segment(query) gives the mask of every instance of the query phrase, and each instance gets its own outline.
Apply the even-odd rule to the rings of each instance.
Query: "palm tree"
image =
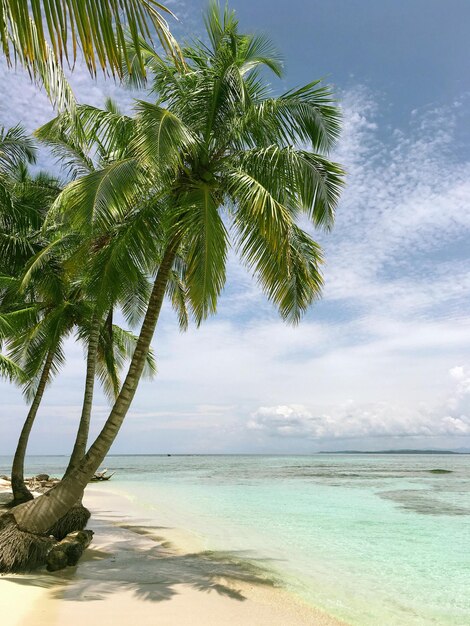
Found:
[[[315,82],[277,97],[270,94],[262,72],[267,68],[280,76],[281,66],[268,41],[261,37],[239,34],[236,17],[228,9],[221,17],[217,5],[212,4],[205,19],[211,47],[199,42],[184,51],[186,67],[182,68],[169,57],[165,62],[148,52],[146,66],[153,71],[157,103],[138,102],[136,119],[118,120],[110,112],[87,109],[81,112],[83,125],[100,125],[101,141],[111,147],[130,126],[132,131],[127,152],[99,172],[92,173],[69,184],[56,203],[56,212],[74,228],[109,229],[110,225],[121,223],[123,239],[113,239],[94,260],[91,274],[105,271],[112,251],[126,243],[127,255],[122,257],[122,269],[130,268],[134,260],[154,254],[155,278],[136,348],[125,380],[104,427],[78,466],[47,496],[17,507],[0,535],[0,547],[4,545],[2,535],[22,530],[15,545],[26,542],[24,533],[44,533],[77,500],[112,445],[136,392],[172,272],[179,271],[192,314],[198,324],[216,309],[218,297],[224,286],[228,246],[231,241],[285,321],[296,323],[321,290],[321,249],[299,225],[299,219],[305,215],[315,227],[331,228],[343,178],[342,169],[325,156],[340,132],[339,114],[328,89]],[[0,568],[16,568],[11,556],[4,557]]]
[[[16,128],[2,134],[11,152],[10,158],[5,158],[9,151],[3,150],[4,162],[2,181],[5,193],[0,204],[0,250],[1,254],[0,271],[0,309],[3,317],[0,326],[0,336],[10,352],[10,361],[23,370],[25,395],[32,403],[18,443],[12,473],[12,481],[15,504],[32,498],[24,484],[23,472],[24,456],[29,433],[48,381],[60,358],[60,351],[57,346],[56,327],[66,322],[67,312],[63,307],[52,312],[45,302],[47,290],[56,297],[59,283],[55,276],[51,282],[51,272],[41,280],[42,289],[20,293],[19,286],[22,282],[18,277],[29,257],[42,247],[38,231],[52,201],[60,190],[56,181],[42,174],[31,178],[21,157],[33,158],[32,147]],[[29,353],[29,359],[19,359],[19,352]],[[30,338],[26,349],[25,336]],[[12,149],[12,143],[16,145],[16,149]]]
[[[0,299],[2,314],[0,328],[0,335],[6,344],[13,359],[2,358],[3,369],[10,375],[16,371],[23,373],[25,394],[31,405],[16,448],[12,469],[13,505],[33,499],[24,482],[24,462],[31,430],[46,388],[64,361],[63,340],[76,329],[93,358],[92,380],[87,379],[84,406],[79,434],[83,449],[74,452],[83,456],[86,445],[96,369],[98,363],[100,378],[107,391],[117,396],[119,388],[119,370],[132,352],[134,341],[133,335],[109,322],[95,317],[92,302],[87,301],[79,276],[70,273],[70,268],[64,268],[63,260],[70,251],[68,240],[50,230],[45,233],[41,228],[48,207],[60,189],[57,182],[42,174],[31,178],[19,162],[9,185],[11,192],[8,203],[0,212],[0,248],[3,252],[0,265],[1,279]],[[86,410],[88,420],[85,433],[82,424]],[[7,246],[11,239],[16,243],[16,247]],[[153,365],[151,354],[148,362],[151,369]],[[14,276],[21,272],[20,279]]]
[[[131,278],[128,272],[126,282],[107,280],[107,289],[100,275],[93,286],[97,297],[90,318],[87,340],[87,359],[85,391],[80,421],[71,457],[66,471],[66,475],[76,466],[85,454],[89,431],[96,373],[102,362],[108,362],[108,368],[100,371],[100,378],[106,386],[111,369],[109,361],[110,355],[120,360],[122,356],[112,348],[116,344],[123,354],[133,346],[134,336],[112,324],[114,307],[119,304],[131,326],[135,325],[142,316],[149,293],[148,272],[146,267],[135,267]],[[101,170],[112,158],[98,138],[96,133],[84,128],[77,116],[67,111],[59,115],[36,131],[36,137],[50,148],[60,164],[72,179]],[[91,229],[78,249],[67,262],[82,269],[82,288],[86,289],[89,282],[83,269],[87,267],[90,250],[95,254],[99,254],[104,244],[117,234],[110,231],[102,232],[96,237]],[[115,102],[108,99],[106,103],[106,110],[116,116],[121,116]],[[108,387],[110,394],[118,395],[120,382],[116,377]],[[155,369],[152,354],[148,354],[148,373],[152,374]],[[113,154],[115,159],[118,147],[122,151],[126,146],[125,141],[122,146],[113,145]],[[107,349],[100,352],[105,335]],[[50,230],[57,232],[57,223],[53,222]],[[101,323],[103,314],[106,318],[105,323]]]
[[[27,399],[32,401],[20,435],[14,457],[11,474],[13,497],[12,506],[33,499],[24,481],[24,464],[29,438],[46,388],[65,361],[63,343],[68,336],[77,330],[79,339],[84,343],[88,354],[88,361],[94,360],[93,379],[87,377],[80,426],[69,466],[73,467],[84,455],[87,441],[95,379],[97,374],[110,399],[117,396],[120,386],[119,372],[127,359],[131,357],[137,338],[129,332],[112,323],[112,319],[98,320],[98,334],[94,336],[96,326],[93,304],[84,300],[82,291],[73,286],[66,291],[47,295],[37,282],[32,290],[40,302],[26,302],[23,309],[13,309],[2,316],[3,327],[9,326],[2,334],[11,358],[4,357],[6,373],[11,375],[17,372],[17,379],[22,374],[24,392]],[[152,352],[147,359],[148,373],[153,373],[155,369]]]

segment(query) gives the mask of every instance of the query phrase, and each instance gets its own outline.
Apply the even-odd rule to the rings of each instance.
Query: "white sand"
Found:
[[[53,575],[43,572],[32,575],[7,576],[0,578],[1,626],[78,626],[86,625],[141,626],[338,626],[343,623],[312,608],[280,588],[262,584],[263,576],[218,555],[209,556],[194,549],[187,537],[183,540],[184,531],[146,526],[145,521],[133,518],[130,501],[109,492],[103,484],[88,490],[85,503],[94,514],[90,526],[95,532],[94,540],[77,567],[69,568]]]

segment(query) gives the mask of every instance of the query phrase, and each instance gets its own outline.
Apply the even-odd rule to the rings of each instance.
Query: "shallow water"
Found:
[[[316,455],[312,456],[110,456],[104,465],[117,473],[108,486],[133,497],[159,525],[175,525],[195,531],[210,549],[232,550],[248,557],[261,558],[277,571],[292,591],[325,610],[358,626],[470,625],[470,455]],[[57,475],[67,460],[62,457],[31,457],[28,468],[29,473],[48,471]],[[8,471],[8,459],[0,457],[0,474]],[[436,468],[450,473],[435,473]]]

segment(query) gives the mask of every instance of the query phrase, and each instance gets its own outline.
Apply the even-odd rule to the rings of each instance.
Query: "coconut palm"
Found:
[[[199,42],[184,51],[186,67],[181,68],[169,57],[164,62],[150,52],[145,65],[153,71],[157,102],[138,102],[136,119],[116,120],[111,113],[89,109],[81,113],[83,125],[99,125],[102,142],[110,148],[131,127],[128,150],[100,172],[93,172],[71,183],[56,201],[56,212],[74,229],[94,228],[96,233],[118,223],[121,236],[112,239],[95,258],[89,274],[105,272],[112,253],[125,245],[127,254],[121,256],[122,282],[135,259],[154,255],[155,279],[138,340],[125,380],[104,427],[78,466],[49,494],[15,508],[0,534],[0,544],[3,549],[4,536],[19,533],[15,546],[31,544],[30,533],[43,534],[78,498],[111,447],[135,395],[172,273],[180,272],[190,309],[197,324],[216,310],[217,301],[225,283],[225,270],[228,248],[232,243],[284,320],[296,323],[321,291],[321,248],[298,223],[301,218],[309,219],[314,227],[331,228],[343,178],[342,169],[325,156],[340,132],[339,114],[328,89],[316,82],[276,97],[270,94],[264,76],[266,68],[280,76],[281,64],[268,41],[262,37],[240,34],[234,13],[226,10],[222,17],[214,3],[205,17],[211,47]],[[19,551],[3,556],[0,568],[15,568],[26,561]]]
[[[95,376],[98,370],[102,382],[108,386],[108,391],[117,395],[120,383],[116,377],[109,386],[108,377],[111,367],[104,371],[100,364],[112,357],[120,359],[120,355],[112,349],[115,341],[123,353],[132,346],[133,336],[112,324],[114,307],[118,304],[122,309],[128,322],[134,326],[144,312],[149,293],[149,286],[146,267],[136,267],[132,277],[127,273],[127,282],[107,280],[107,287],[100,276],[93,286],[96,294],[95,305],[90,317],[90,323],[87,341],[87,359],[85,391],[80,422],[70,460],[66,471],[66,475],[75,467],[85,454],[89,431],[93,397]],[[64,112],[36,131],[36,137],[50,148],[61,166],[72,179],[101,170],[112,158],[94,132],[83,127],[77,115]],[[67,262],[81,267],[82,289],[90,282],[84,269],[88,267],[90,251],[98,255],[103,247],[117,233],[109,231],[101,231],[96,237],[93,229],[89,229],[83,242]],[[106,102],[106,110],[115,115],[120,116],[119,109],[109,98]],[[108,348],[99,354],[100,347],[99,339],[103,340],[106,335]],[[155,368],[150,354],[148,365],[150,375]],[[58,224],[52,222],[50,230],[57,232]],[[106,324],[101,324],[102,316],[106,316]],[[117,146],[113,147],[113,155],[116,156]],[[125,149],[125,141],[119,149]],[[77,232],[83,235],[84,231],[79,229]]]
[[[134,341],[133,335],[106,320],[96,318],[92,301],[88,300],[79,277],[62,264],[72,248],[68,239],[41,229],[47,210],[60,188],[55,180],[42,175],[31,178],[23,168],[10,185],[10,201],[0,212],[0,243],[15,240],[16,247],[4,246],[1,264],[0,295],[1,311],[0,336],[5,340],[13,359],[3,360],[5,370],[11,374],[13,365],[25,375],[24,392],[31,405],[17,445],[12,468],[13,504],[33,499],[24,482],[24,461],[29,438],[45,389],[64,362],[63,343],[66,337],[78,328],[80,339],[85,343],[89,355],[93,355],[93,380],[87,378],[84,409],[90,412],[97,361],[101,380],[107,391],[117,395],[119,387],[119,370],[131,352]],[[150,354],[150,368],[154,364]]]
[[[76,331],[80,340],[84,343],[87,353],[95,355],[94,361],[93,380],[86,379],[85,397],[80,424],[83,432],[84,414],[88,411],[86,425],[88,429],[96,373],[109,397],[116,397],[120,387],[119,372],[128,358],[132,355],[137,338],[129,332],[112,323],[111,319],[99,320],[98,335],[94,344],[94,304],[85,300],[83,292],[73,286],[68,291],[56,293],[54,299],[42,289],[42,284],[35,284],[34,297],[43,299],[39,302],[27,302],[26,308],[13,310],[2,316],[3,327],[8,326],[3,333],[8,352],[12,357],[9,361],[23,376],[25,397],[32,402],[20,434],[14,457],[11,474],[14,505],[33,498],[24,481],[24,462],[30,434],[45,390],[65,361],[63,345],[66,338]],[[148,370],[151,374],[155,368],[152,355],[148,356]],[[82,446],[86,447],[86,436]],[[79,446],[76,441],[74,451]]]
[[[26,335],[31,337],[29,352],[31,357],[26,364],[14,356],[9,360],[23,370],[25,395],[31,400],[31,407],[19,441],[13,471],[13,490],[16,504],[31,497],[24,485],[23,470],[24,453],[30,429],[52,370],[56,368],[55,355],[51,342],[47,345],[43,340],[46,325],[39,326],[40,309],[44,307],[44,302],[35,302],[31,288],[20,294],[18,287],[20,283],[18,277],[29,257],[37,252],[43,244],[38,236],[38,230],[52,201],[60,189],[56,181],[42,174],[35,177],[30,176],[22,159],[27,157],[31,163],[34,157],[33,147],[28,138],[22,136],[17,127],[3,134],[3,172],[2,181],[4,193],[0,205],[0,309],[1,313],[0,336],[11,354],[20,350]],[[48,287],[50,293],[57,293],[58,282],[47,276],[40,281]],[[61,316],[66,316],[66,311],[55,311],[54,326],[61,322]],[[46,290],[42,289],[43,297]]]

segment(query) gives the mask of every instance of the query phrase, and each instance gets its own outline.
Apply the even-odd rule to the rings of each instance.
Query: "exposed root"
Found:
[[[70,534],[63,540],[55,545],[48,554],[47,561],[47,567],[48,571],[52,572],[60,570],[68,566],[73,566],[77,564],[84,551],[92,541],[93,535],[93,531],[89,530],[81,530],[83,531],[74,532]]]
[[[49,531],[48,534],[53,535],[59,541],[63,539],[71,532],[83,530],[86,526],[91,514],[89,510],[80,503],[71,508],[63,517],[59,519]]]
[[[19,528],[13,515],[8,512],[0,517],[0,573],[8,573],[29,572],[45,565],[48,553],[55,543],[55,541],[49,537],[32,534],[22,530]]]

